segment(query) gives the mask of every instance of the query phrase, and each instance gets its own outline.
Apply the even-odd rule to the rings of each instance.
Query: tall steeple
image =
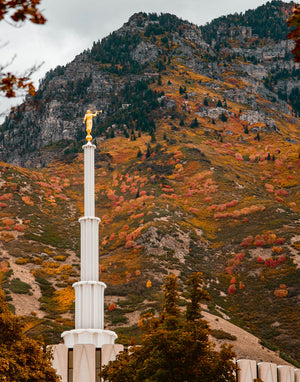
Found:
[[[104,283],[99,281],[99,250],[98,246],[99,238],[99,227],[100,219],[95,216],[95,182],[94,159],[96,146],[91,143],[92,118],[98,113],[92,114],[88,111],[83,122],[87,121],[86,128],[88,134],[86,138],[87,142],[83,147],[84,153],[84,216],[79,219],[81,231],[81,280],[73,284],[75,291],[75,329],[62,333],[65,345],[70,348],[77,344],[94,344],[96,348],[100,348],[105,344],[113,344],[118,335],[112,331],[104,330],[104,291],[106,287]]]

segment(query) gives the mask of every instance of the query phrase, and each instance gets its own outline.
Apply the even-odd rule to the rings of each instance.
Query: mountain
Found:
[[[157,312],[160,308],[160,288],[167,273],[172,271],[183,281],[194,271],[203,271],[212,300],[206,310],[240,326],[261,338],[262,345],[279,352],[283,358],[300,362],[299,297],[300,232],[299,141],[299,67],[295,65],[291,54],[292,44],[284,39],[287,32],[285,20],[292,11],[293,4],[273,1],[254,10],[219,18],[204,26],[199,27],[169,14],[136,14],[121,28],[79,55],[69,64],[49,72],[43,80],[35,97],[30,97],[12,112],[1,127],[0,228],[0,282],[17,313],[26,313],[24,320],[31,336],[43,335],[48,342],[58,341],[60,332],[73,326],[74,312],[72,283],[79,278],[79,225],[76,219],[82,215],[83,155],[80,147],[84,140],[83,117],[87,109],[104,111],[96,117],[92,134],[97,145],[96,160],[96,214],[101,217],[100,271],[102,280],[108,285],[106,299],[106,321],[109,328],[115,328],[124,344],[139,335],[137,323],[140,312]]]

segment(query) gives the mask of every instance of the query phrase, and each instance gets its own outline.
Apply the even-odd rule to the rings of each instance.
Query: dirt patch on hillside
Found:
[[[212,337],[213,342],[215,342],[219,348],[223,343],[228,343],[233,345],[233,349],[237,355],[236,359],[250,359],[255,360],[258,362],[271,362],[275,363],[279,365],[291,365],[280,358],[278,354],[266,348],[259,343],[259,339],[253,335],[229,322],[219,317],[217,317],[207,312],[202,312],[204,319],[208,321],[210,325],[211,329],[221,329],[226,332],[232,335],[236,336],[237,340],[232,341],[230,340],[218,340]]]
[[[40,310],[40,304],[39,300],[42,296],[40,288],[31,272],[30,267],[26,267],[23,265],[19,265],[15,263],[15,258],[2,248],[0,248],[0,252],[2,257],[8,260],[10,267],[13,272],[11,278],[19,278],[21,281],[31,285],[31,291],[32,295],[11,293],[12,300],[11,302],[14,306],[16,315],[29,315],[34,311],[39,318],[44,317],[45,313]]]

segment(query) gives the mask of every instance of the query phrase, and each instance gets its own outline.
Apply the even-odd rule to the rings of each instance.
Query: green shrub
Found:
[[[14,279],[10,282],[9,288],[13,293],[24,294],[28,294],[31,288],[32,287],[28,284],[24,282],[23,282],[18,278]]]
[[[221,339],[232,340],[232,341],[237,340],[237,338],[236,336],[224,331],[221,329],[215,329],[211,330],[211,335],[217,339]]]

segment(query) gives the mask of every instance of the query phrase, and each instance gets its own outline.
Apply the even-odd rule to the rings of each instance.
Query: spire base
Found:
[[[104,345],[109,344],[114,344],[114,342],[118,336],[115,332],[109,330],[99,329],[73,329],[75,330],[66,331],[62,333],[61,337],[64,339],[64,343],[67,348],[72,348],[78,344],[93,344],[96,348],[100,348]]]

